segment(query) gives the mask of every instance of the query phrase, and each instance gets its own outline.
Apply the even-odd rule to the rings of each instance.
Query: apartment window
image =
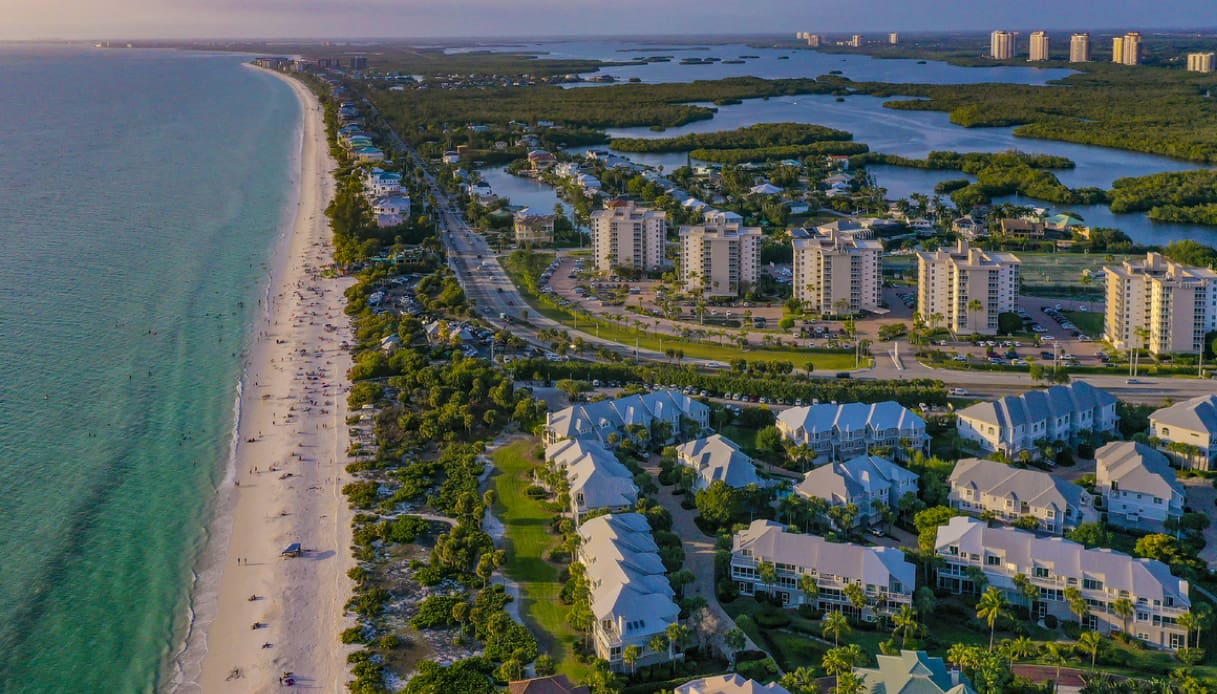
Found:
[[[1045,579],[1049,578],[1050,574],[1049,569],[1045,567],[1033,567],[1033,577]]]
[[[1001,560],[1000,556],[992,555],[986,555],[985,560],[986,565],[991,566],[1000,566]]]

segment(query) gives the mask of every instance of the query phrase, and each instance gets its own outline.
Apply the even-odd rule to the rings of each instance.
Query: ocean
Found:
[[[193,570],[205,545],[216,486],[227,472],[237,387],[248,330],[266,282],[267,266],[292,199],[299,106],[288,85],[244,65],[235,55],[65,46],[0,45],[0,548],[0,692],[136,692],[163,689],[172,676],[170,663],[189,626]]]

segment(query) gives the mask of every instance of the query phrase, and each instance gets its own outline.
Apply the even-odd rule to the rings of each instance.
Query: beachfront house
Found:
[[[609,662],[611,669],[625,671],[624,651],[631,646],[638,646],[643,653],[633,667],[667,661],[682,655],[677,649],[667,648],[657,651],[649,648],[651,639],[666,632],[668,626],[678,621],[680,609],[673,601],[673,593],[646,518],[637,512],[598,516],[578,526],[580,541],[576,559],[585,567],[591,591],[591,610],[593,614],[592,641],[596,656]]]
[[[762,684],[742,676],[737,673],[729,673],[690,681],[676,687],[673,694],[791,694],[788,689],[775,682],[767,684]]]
[[[970,458],[958,461],[948,480],[950,506],[961,511],[987,516],[998,522],[1010,524],[1017,522],[1030,523],[1034,519],[1036,530],[1058,535],[1083,523],[1098,521],[1098,515],[1092,495],[1079,485],[1061,479],[1042,471],[1016,468],[997,461]]]
[[[1095,493],[1103,497],[1108,523],[1135,529],[1163,529],[1167,520],[1178,520],[1183,515],[1186,492],[1164,454],[1145,444],[1128,441],[1108,443],[1096,451]]]
[[[1043,537],[1026,531],[998,526],[992,528],[984,521],[960,515],[937,529],[935,552],[944,563],[937,571],[938,588],[957,593],[979,592],[971,575],[977,570],[984,574],[985,586],[993,586],[1006,593],[1011,603],[1027,605],[1027,600],[1014,579],[1021,574],[1039,589],[1039,598],[1031,602],[1031,613],[1038,619],[1050,614],[1061,620],[1078,621],[1065,596],[1067,588],[1078,589],[1090,610],[1082,619],[1082,628],[1108,634],[1124,631],[1151,646],[1173,650],[1186,646],[1186,632],[1178,623],[1178,618],[1190,609],[1189,582],[1172,575],[1169,565],[1156,560],[1137,558],[1105,548],[1088,549],[1081,544],[1058,537]],[[1116,614],[1112,605],[1120,600],[1129,600],[1135,613],[1126,620]]]
[[[911,604],[917,570],[901,550],[889,547],[870,547],[849,543],[831,543],[819,536],[787,532],[782,524],[767,520],[757,520],[734,535],[731,559],[731,575],[741,594],[770,593],[786,605],[812,604],[816,609],[842,611],[868,621],[875,621],[881,616],[890,615]],[[851,603],[844,590],[850,584],[861,586],[867,599],[861,609]],[[802,576],[812,576],[816,586],[815,592],[803,591]],[[774,573],[765,576],[770,567]]]
[[[797,446],[805,446],[812,460],[841,460],[863,455],[875,447],[890,449],[894,457],[901,459],[907,449],[924,450],[929,441],[924,420],[893,400],[872,404],[861,403],[825,404],[790,408],[778,414],[775,424],[781,433]]]
[[[931,657],[924,651],[901,650],[897,655],[876,654],[877,668],[855,668],[854,672],[861,678],[865,692],[872,694],[977,694],[968,679],[957,669],[948,669],[942,657]]]
[[[709,407],[673,389],[668,389],[610,400],[574,405],[548,414],[543,433],[545,443],[553,443],[565,439],[594,439],[611,447],[618,445],[624,437],[639,438],[640,428],[648,430],[647,441],[657,445],[698,435],[709,428]]]
[[[877,526],[884,522],[884,508],[894,509],[905,494],[917,494],[919,475],[899,466],[885,458],[869,455],[861,455],[842,462],[833,462],[814,469],[805,474],[804,479],[793,487],[795,493],[808,498],[818,498],[827,501],[830,507],[853,505],[857,508],[856,525]]]
[[[595,440],[575,440],[561,441],[548,446],[545,454],[546,460],[558,470],[563,471],[568,484],[572,515],[576,522],[588,512],[606,509],[610,511],[623,511],[634,507],[637,502],[639,492],[632,473],[608,450]]]

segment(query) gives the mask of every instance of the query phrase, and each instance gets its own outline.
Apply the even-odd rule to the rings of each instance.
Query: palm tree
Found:
[[[1090,610],[1089,605],[1080,591],[1075,587],[1070,586],[1065,589],[1064,596],[1070,608],[1070,611],[1077,616],[1079,624],[1083,623],[1086,618],[1090,615]]]
[[[649,641],[647,646],[653,653],[662,653],[669,650],[669,643],[665,634],[659,633],[661,634],[655,634]]]
[[[822,620],[821,631],[825,638],[833,638],[834,646],[838,646],[841,638],[846,637],[850,634],[852,630],[845,616],[840,611],[827,613]]]
[[[1102,636],[1096,631],[1088,631],[1081,634],[1078,639],[1078,645],[1082,650],[1090,653],[1091,657],[1091,670],[1093,671],[1096,665],[1097,655],[1102,643]]]
[[[1137,344],[1134,346],[1133,355],[1132,376],[1136,377],[1139,363],[1139,354],[1142,349],[1146,347],[1150,333],[1148,329],[1144,327],[1138,327],[1134,329],[1134,333],[1138,340]]]
[[[979,299],[974,298],[968,302],[966,307],[969,314],[974,314],[982,312],[984,310],[984,306]],[[972,330],[976,332],[976,328],[973,325]],[[971,323],[971,319],[969,319],[969,323]]]
[[[1060,644],[1051,642],[1044,645],[1044,652],[1041,659],[1047,664],[1055,667],[1054,692],[1059,692],[1060,671],[1062,666],[1068,663],[1068,655],[1064,647]]]
[[[861,619],[862,611],[866,604],[866,595],[863,589],[858,584],[852,583],[846,586],[842,591],[843,595],[847,598],[850,604],[858,613],[858,618]]]
[[[667,627],[665,634],[667,638],[669,651],[669,660],[674,660],[674,650],[689,637],[690,633],[689,627],[678,622],[674,622]]]
[[[1191,612],[1195,617],[1196,643],[1197,648],[1201,646],[1201,638],[1202,630],[1208,627],[1212,620],[1213,616],[1212,609],[1208,603],[1198,603],[1192,608]]]
[[[1009,603],[1004,593],[994,586],[989,586],[981,596],[977,604],[976,613],[978,618],[986,621],[990,629],[989,651],[992,651],[996,624],[999,619],[1009,614]]]
[[[622,656],[624,663],[630,667],[632,675],[636,673],[636,665],[643,653],[642,648],[635,644],[627,647],[623,651]]]
[[[836,685],[833,690],[834,694],[861,694],[864,690],[864,683],[860,676],[852,671],[849,671],[837,677]]]
[[[1176,621],[1178,626],[1185,629],[1185,646],[1190,648],[1191,640],[1191,631],[1196,628],[1197,620],[1194,612],[1187,612],[1177,616]]]
[[[762,561],[757,564],[756,568],[757,576],[766,584],[766,593],[772,593],[772,586],[777,580],[777,572],[776,567],[772,562]]]
[[[801,574],[799,581],[799,587],[802,594],[804,604],[814,604],[818,599],[819,591],[818,584],[815,578],[809,574]]]
[[[1013,578],[1013,582],[1020,595],[1027,601],[1027,605],[1029,620],[1034,623],[1035,620],[1033,612],[1034,602],[1039,596],[1039,589],[1025,574],[1019,573]],[[1022,453],[1029,453],[1025,449]]]
[[[1024,660],[1035,656],[1038,652],[1038,648],[1034,642],[1027,636],[1021,636],[1015,639],[1007,641],[1004,645],[1005,654],[1013,661],[1018,660]]]
[[[915,610],[910,606],[904,605],[898,613],[893,616],[894,629],[893,630],[893,637],[900,636],[901,640],[902,648],[906,648],[911,637],[915,637],[919,633],[921,626],[916,619],[917,615]]]
[[[829,649],[822,658],[821,666],[829,676],[838,677],[847,672],[852,672],[853,668],[861,661],[863,654],[860,647],[856,643],[849,646]]]
[[[1123,623],[1123,629],[1126,634],[1129,630],[1129,623],[1135,612],[1134,606],[1130,599],[1126,597],[1122,597],[1113,602],[1111,607],[1114,614],[1122,619]]]

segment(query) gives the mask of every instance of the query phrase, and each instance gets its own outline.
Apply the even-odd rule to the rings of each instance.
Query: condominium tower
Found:
[[[666,229],[666,212],[649,208],[637,207],[633,201],[615,200],[608,203],[608,208],[593,212],[591,216],[592,240],[596,269],[601,272],[610,272],[618,266],[644,271],[656,270],[664,264],[664,249]]]
[[[1016,50],[1016,41],[1017,33],[1001,30],[992,32],[991,36],[990,57],[997,60],[1006,60],[1014,57]]]
[[[851,47],[861,47],[863,40],[862,35],[858,34],[853,34],[847,44]]]
[[[1045,31],[1035,31],[1030,35],[1029,52],[1029,61],[1045,61],[1049,60],[1049,37]]]
[[[891,45],[899,45],[899,34],[896,32],[890,32],[888,38],[888,43]]]
[[[1192,53],[1187,55],[1187,71],[1208,73],[1215,71],[1215,61],[1217,57],[1213,52],[1207,53]]]
[[[1187,266],[1172,261],[1158,253],[1151,252],[1142,260],[1126,260],[1122,265],[1105,267],[1106,281],[1106,308],[1104,338],[1114,347],[1122,350],[1147,347],[1152,354],[1183,353],[1198,353],[1203,347],[1205,334],[1217,329],[1217,273],[1207,268]]]
[[[742,227],[737,224],[710,225],[681,227],[679,232],[681,247],[681,279],[685,291],[690,293],[701,290],[704,296],[734,297],[757,282],[760,263],[760,246],[763,234],[759,227]]]
[[[792,242],[794,253],[793,282],[794,295],[810,311],[825,314],[857,313],[863,310],[873,310],[879,307],[881,283],[881,241],[865,240],[830,229],[825,231],[807,230],[795,230]]]
[[[1090,62],[1090,35],[1087,33],[1075,33],[1071,35],[1070,46],[1070,62],[1075,63],[1086,62]]]
[[[1016,311],[1019,294],[1019,267],[1021,262],[1014,254],[991,252],[970,248],[966,240],[961,239],[954,249],[944,248],[931,252],[918,252],[918,310],[924,320],[934,325],[942,323],[954,333],[976,333],[990,335],[997,334],[999,313]]]
[[[1142,36],[1137,32],[1129,32],[1122,36],[1113,37],[1113,50],[1112,61],[1119,64],[1130,65],[1136,65],[1140,63]]]

